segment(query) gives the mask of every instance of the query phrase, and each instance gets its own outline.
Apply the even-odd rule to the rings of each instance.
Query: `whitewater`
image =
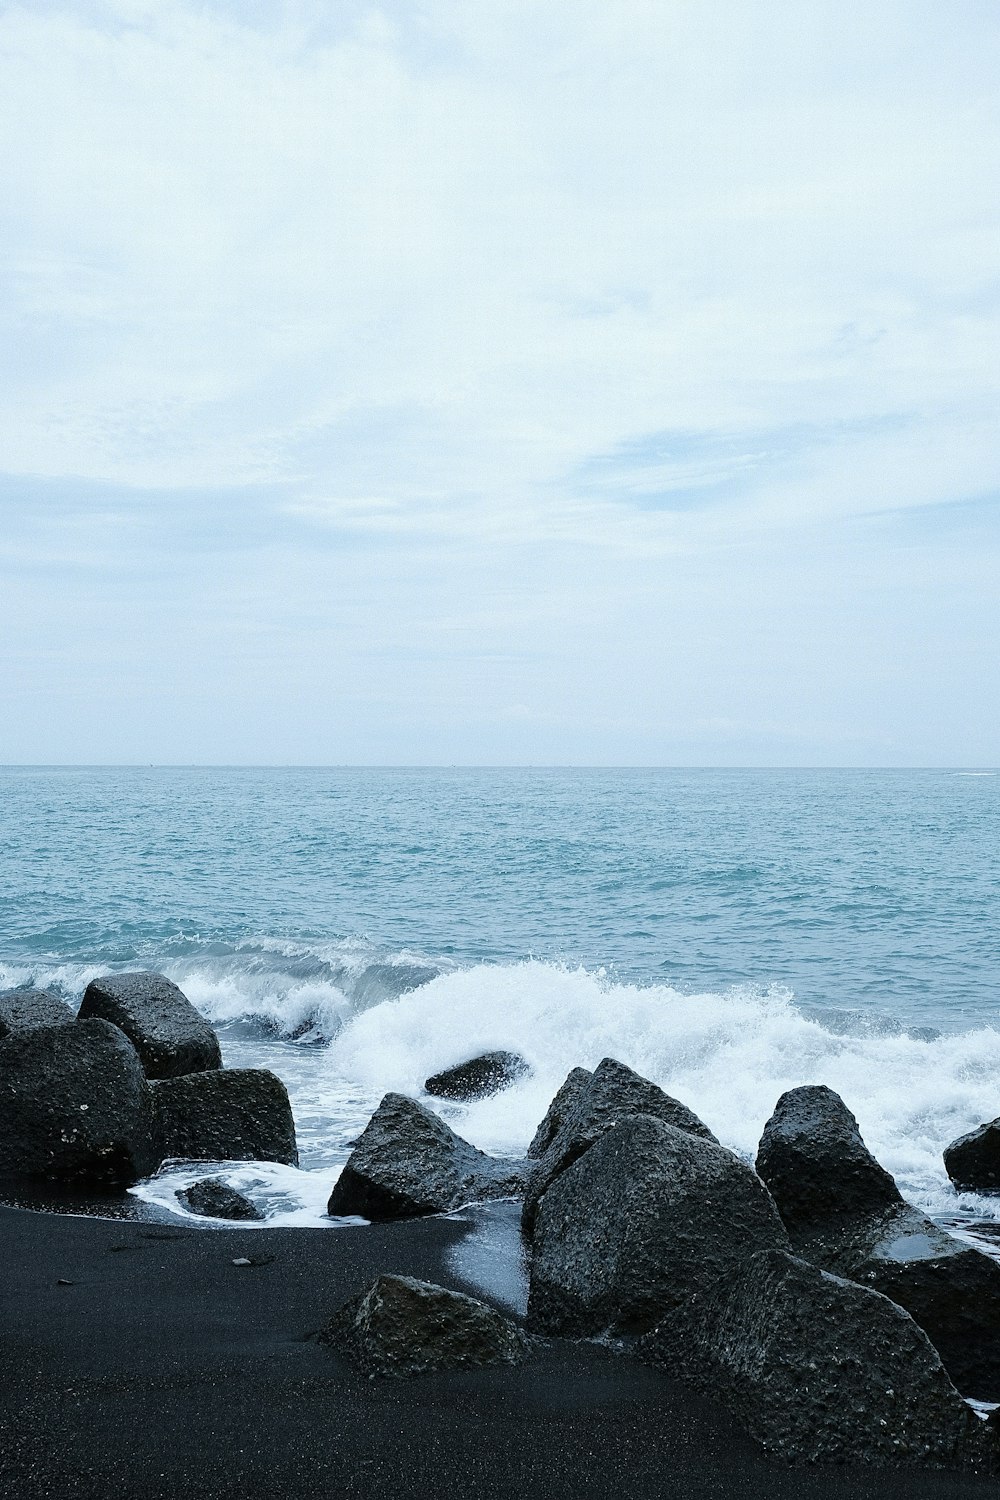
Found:
[[[227,1066],[269,1066],[289,1087],[300,1144],[300,1168],[229,1164],[221,1175],[256,1198],[273,1224],[324,1224],[326,1198],[353,1141],[387,1089],[422,1097],[477,1147],[499,1156],[520,1156],[566,1072],[616,1056],[693,1108],[724,1143],[751,1161],[763,1126],[784,1089],[813,1081],[835,1088],[858,1118],[865,1140],[917,1206],[968,1233],[1000,1224],[1000,1199],[953,1191],[940,1152],[956,1135],[1000,1114],[997,918],[998,778],[949,772],[283,772],[5,768],[0,828],[4,878],[0,989],[28,983],[58,991],[72,1005],[95,975],[139,966],[164,971],[218,1028]],[[530,1074],[496,1097],[465,1106],[426,1098],[422,1084],[433,1072],[495,1047],[522,1053]],[[166,1167],[134,1194],[183,1218],[176,1191],[207,1170]]]

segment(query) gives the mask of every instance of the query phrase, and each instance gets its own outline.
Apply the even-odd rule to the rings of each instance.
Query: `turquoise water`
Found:
[[[532,1061],[533,1078],[498,1101],[451,1111],[456,1123],[488,1150],[519,1150],[566,1068],[614,1052],[684,1097],[734,1148],[749,1152],[781,1088],[813,1079],[838,1086],[887,1164],[934,1210],[993,1213],[993,1204],[951,1202],[939,1150],[959,1130],[1000,1113],[1000,776],[941,771],[819,771],[0,768],[0,984],[41,983],[76,1001],[91,975],[117,967],[165,970],[220,1027],[229,1060],[273,1065],[291,1086],[308,1168],[326,1177],[384,1087],[418,1090],[426,1074],[485,1045],[515,1046]],[[283,1186],[305,1214],[313,1188]]]

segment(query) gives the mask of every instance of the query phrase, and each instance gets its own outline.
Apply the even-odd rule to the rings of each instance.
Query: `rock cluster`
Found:
[[[844,1101],[827,1088],[812,1086],[784,1094],[763,1134],[755,1168],[725,1148],[687,1107],[612,1058],[592,1070],[574,1069],[554,1098],[521,1165],[487,1159],[415,1100],[387,1094],[353,1151],[330,1200],[330,1212],[386,1218],[444,1211],[468,1202],[514,1193],[523,1177],[522,1229],[531,1251],[527,1330],[546,1337],[607,1338],[724,1402],[765,1449],[788,1461],[995,1466],[1000,1435],[976,1417],[963,1396],[1000,1399],[1000,1265],[946,1233],[903,1199],[891,1175],[870,1154]],[[330,1334],[371,1374],[444,1367],[422,1353],[423,1335],[413,1331],[435,1299],[454,1295],[384,1278],[341,1312]]]
[[[92,982],[76,1019],[59,998],[42,992],[20,991],[0,998],[0,1175],[43,1179],[79,1188],[120,1191],[156,1171],[165,1158],[296,1161],[294,1125],[284,1084],[264,1070],[222,1070],[217,1036],[178,988],[162,976],[142,973],[113,976]]]

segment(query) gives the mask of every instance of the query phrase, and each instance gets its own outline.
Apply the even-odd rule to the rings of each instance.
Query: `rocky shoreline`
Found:
[[[331,1193],[329,1213],[367,1218],[368,1227],[240,1234],[0,1211],[11,1271],[5,1336],[13,1371],[3,1397],[3,1494],[112,1494],[129,1477],[139,1493],[234,1494],[251,1482],[290,1495],[418,1493],[490,1493],[601,1494],[625,1484],[640,1494],[967,1494],[996,1483],[1000,1454],[996,1420],[983,1421],[965,1398],[1000,1403],[1000,1265],[919,1215],[868,1151],[846,1103],[819,1085],[784,1094],[762,1136],[755,1168],[727,1150],[683,1103],[611,1058],[566,1078],[522,1163],[500,1162],[474,1149],[419,1100],[388,1094],[367,1125]],[[120,1192],[164,1159],[295,1161],[294,1125],[284,1088],[271,1073],[225,1069],[200,1016],[163,976],[141,974],[95,982],[77,1019],[29,991],[0,998],[0,1165],[9,1182],[44,1182],[52,1193]],[[488,1221],[472,1204],[516,1199],[529,1285],[523,1318],[462,1277],[452,1251]],[[207,1451],[161,1420],[159,1434],[131,1426],[155,1389],[174,1391],[189,1421],[200,1389],[222,1445],[206,1470]],[[433,1082],[443,1098],[501,1091],[520,1071],[513,1053],[474,1059]],[[255,1204],[208,1177],[186,1191],[190,1208],[216,1219],[256,1218]],[[367,1432],[345,1432],[320,1397],[346,1401],[358,1423],[396,1432],[375,1461]],[[304,1467],[309,1443],[323,1450],[333,1421],[342,1450],[340,1472]],[[966,1177],[991,1144],[986,1126],[956,1156]],[[85,1409],[116,1441],[101,1453],[76,1419]],[[300,1420],[287,1427],[289,1395],[281,1371],[294,1380]],[[526,1438],[516,1453],[506,1423],[515,1411]],[[250,1426],[248,1380],[265,1392]],[[466,1409],[469,1425],[456,1437],[453,1410]]]

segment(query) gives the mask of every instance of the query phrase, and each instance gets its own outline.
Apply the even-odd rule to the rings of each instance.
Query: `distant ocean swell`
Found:
[[[858,1119],[866,1141],[912,1201],[938,1217],[1000,1221],[1000,1199],[955,1194],[944,1172],[940,1151],[955,1136],[1000,1113],[1000,1032],[987,1027],[950,1034],[903,1030],[892,1018],[833,1011],[806,1012],[786,989],[743,986],[720,992],[684,993],[663,985],[622,983],[612,974],[538,961],[457,966],[417,952],[379,953],[365,942],[318,944],[274,940],[225,945],[185,942],[141,961],[170,975],[219,1028],[229,1064],[270,1067],[286,1080],[296,1114],[304,1169],[228,1168],[227,1177],[262,1194],[271,1222],[319,1223],[330,1186],[355,1136],[387,1088],[418,1095],[430,1073],[488,1048],[503,1047],[523,1052],[533,1071],[526,1080],[493,1099],[466,1106],[435,1104],[459,1131],[487,1152],[506,1155],[522,1152],[556,1088],[573,1065],[593,1066],[606,1054],[625,1061],[692,1107],[728,1146],[752,1159],[762,1127],[785,1088],[823,1081],[841,1094]],[[72,1002],[91,978],[109,965],[44,962],[0,967],[0,988],[26,982],[56,988]],[[175,1189],[197,1172],[168,1173],[139,1192],[175,1208]]]

